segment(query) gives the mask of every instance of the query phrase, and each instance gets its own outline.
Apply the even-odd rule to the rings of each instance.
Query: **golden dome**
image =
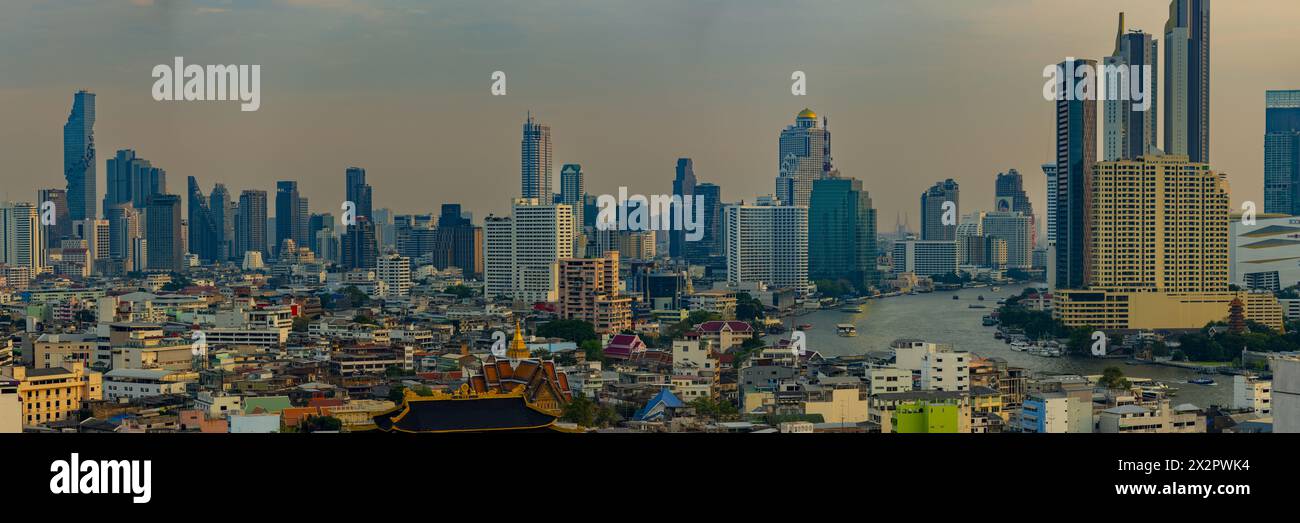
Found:
[[[799,113],[798,112],[797,119],[817,119],[817,114],[809,108],[806,108]]]
[[[526,359],[530,357],[530,353],[524,340],[522,334],[522,328],[518,319],[516,319],[516,327],[512,341],[507,351],[507,358],[517,360]]]

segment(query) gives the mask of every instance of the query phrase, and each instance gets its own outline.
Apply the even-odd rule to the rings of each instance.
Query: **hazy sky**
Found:
[[[131,148],[168,171],[170,193],[185,194],[185,176],[195,175],[206,193],[218,180],[234,191],[253,188],[274,192],[274,180],[295,179],[314,210],[339,212],[346,166],[366,167],[376,204],[400,212],[435,212],[441,202],[463,202],[476,218],[505,211],[519,191],[519,128],[528,109],[553,128],[555,186],[561,163],[583,163],[589,192],[669,193],[676,157],[693,157],[698,179],[720,184],[728,202],[773,192],[778,134],[805,105],[830,118],[836,164],[844,175],[862,179],[879,211],[881,230],[891,230],[897,213],[907,213],[916,228],[920,193],[935,181],[951,177],[962,185],[962,212],[992,208],[994,175],[1017,167],[1040,214],[1045,183],[1039,166],[1054,156],[1053,104],[1042,99],[1042,67],[1072,57],[1099,58],[1112,51],[1117,13],[1162,40],[1168,0],[850,0],[843,1],[713,0],[362,1],[358,0],[203,1],[131,0],[3,0],[0,10],[0,156],[5,157],[0,199],[33,200],[39,187],[63,187],[61,130],[77,88],[98,94],[99,192],[103,198],[105,161],[119,148]],[[1229,174],[1233,202],[1262,201],[1263,91],[1300,87],[1300,3],[1293,0],[1215,1],[1212,34],[1212,167]],[[153,65],[172,62],[174,55],[196,64],[258,64],[262,66],[261,110],[241,113],[236,102],[155,102],[150,95]],[[490,96],[490,74],[497,69],[508,73],[508,96]],[[809,76],[808,97],[791,96],[789,77],[797,69]]]

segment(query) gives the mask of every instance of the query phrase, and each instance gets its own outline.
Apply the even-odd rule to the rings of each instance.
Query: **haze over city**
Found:
[[[119,148],[133,148],[172,174],[175,192],[187,176],[240,188],[273,189],[274,179],[296,179],[318,208],[343,199],[340,177],[349,164],[367,168],[380,205],[401,212],[428,212],[445,202],[459,202],[478,216],[504,213],[518,189],[519,127],[529,109],[554,131],[555,163],[583,163],[590,192],[669,192],[675,158],[693,157],[700,180],[719,183],[728,202],[773,192],[778,134],[805,105],[830,119],[836,166],[846,175],[860,178],[873,197],[881,230],[890,230],[898,213],[917,226],[917,196],[936,179],[955,178],[962,186],[962,212],[991,208],[995,173],[1017,167],[1036,208],[1043,206],[1044,181],[1039,165],[1053,160],[1053,104],[1042,99],[1042,67],[1068,57],[1099,58],[1110,53],[1117,12],[1125,11],[1129,25],[1161,36],[1167,2],[1099,1],[1077,6],[1068,17],[1051,1],[1003,0],[984,2],[719,2],[706,6],[677,2],[465,2],[432,6],[421,2],[285,1],[277,2],[104,1],[9,2],[0,26],[0,101],[4,122],[0,146],[12,172],[0,197],[29,200],[38,188],[62,183],[60,130],[73,92],[84,87],[98,94],[97,146],[100,164]],[[1217,4],[1214,25],[1212,168],[1230,175],[1233,205],[1262,199],[1263,90],[1300,86],[1300,69],[1279,63],[1300,41],[1289,20],[1300,13],[1298,4],[1240,1]],[[159,103],[150,98],[150,69],[179,55],[189,63],[261,64],[263,101],[259,112],[242,112],[229,103]],[[796,69],[808,73],[808,96],[791,96],[789,77]],[[508,74],[508,96],[492,97],[488,91],[494,69]]]

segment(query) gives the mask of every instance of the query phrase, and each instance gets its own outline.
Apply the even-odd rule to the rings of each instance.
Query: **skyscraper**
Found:
[[[959,186],[952,178],[936,183],[921,195],[921,240],[939,240],[948,241],[955,240],[955,231],[960,211],[960,195]],[[951,219],[950,223],[945,223],[944,218],[946,211],[943,206],[948,202],[952,202],[952,208],[950,213]]]
[[[706,263],[712,260],[718,260],[717,265],[725,269],[725,261],[722,246],[723,230],[722,232],[723,220],[720,186],[712,183],[700,183],[695,186],[695,197],[702,199],[703,216],[697,219],[699,226],[703,228],[703,234],[699,240],[685,243],[685,257],[692,263]]]
[[[672,185],[672,194],[681,198],[684,206],[687,200],[686,195],[694,197],[696,185],[696,178],[693,171],[693,161],[689,158],[679,158],[676,163],[675,176]],[[674,258],[679,258],[686,255],[686,232],[681,224],[675,223],[669,234],[669,255]]]
[[[189,251],[205,262],[211,262],[217,260],[219,256],[219,232],[213,210],[210,206],[210,202],[203,194],[194,176],[188,176],[187,181],[188,197],[187,201],[188,213],[188,241]]]
[[[543,204],[552,203],[552,148],[550,127],[536,122],[530,112],[522,128],[521,151],[521,197],[526,198],[536,198]]]
[[[71,236],[72,222],[67,206],[67,193],[65,189],[38,189],[37,200],[38,209],[46,202],[54,203],[55,215],[55,223],[51,225],[43,225],[43,235],[48,247],[58,247],[61,240]]]
[[[66,181],[69,214],[70,220],[81,220],[97,217],[97,206],[95,200],[97,193],[96,153],[93,130],[96,119],[95,94],[82,90],[74,94],[74,104],[63,129],[64,173]]]
[[[372,269],[376,267],[378,256],[378,245],[376,237],[376,227],[369,217],[358,216],[355,223],[346,227],[342,242],[341,265],[346,269]]]
[[[737,288],[749,284],[763,284],[777,288],[790,288],[803,295],[808,289],[808,243],[809,239],[808,208],[803,206],[774,205],[770,198],[761,198],[758,203],[729,205],[724,209],[725,221],[725,244],[728,284]]]
[[[571,234],[573,217],[571,208],[567,205],[544,203],[535,198],[515,199],[510,217],[488,217],[485,221],[485,247],[484,251],[485,295],[490,298],[505,296],[529,302],[556,301],[558,286],[558,260],[573,257]]]
[[[224,184],[216,183],[209,197],[209,208],[213,221],[213,229],[216,234],[215,242],[217,246],[217,260],[230,260],[234,254],[235,248],[234,244],[236,219],[238,203],[232,199],[230,194]]]
[[[117,150],[115,157],[107,160],[107,188],[104,203],[106,209],[119,203],[129,202],[137,209],[145,209],[151,196],[166,193],[166,170],[153,166],[151,162],[137,156],[136,151],[129,149]]]
[[[1057,178],[1055,204],[1055,235],[1056,239],[1055,284],[1057,288],[1071,289],[1083,287],[1088,255],[1085,247],[1088,235],[1086,208],[1089,176],[1096,161],[1096,101],[1091,99],[1069,99],[1073,97],[1058,97],[1056,104],[1057,153],[1056,170]],[[1062,71],[1070,86],[1081,80],[1086,66],[1095,70],[1096,62],[1092,60],[1076,60],[1058,63],[1058,71]]]
[[[1158,70],[1158,44],[1152,36],[1139,30],[1126,31],[1124,13],[1120,13],[1114,53],[1103,60],[1106,67],[1123,67],[1127,75],[1127,83],[1142,86],[1149,82],[1151,88],[1145,92],[1149,100],[1133,101],[1129,95],[1132,91],[1119,76],[1107,76],[1105,80],[1109,93],[1103,102],[1104,120],[1104,156],[1105,160],[1134,159],[1157,151],[1158,105],[1156,95],[1159,83],[1156,74]],[[1145,111],[1134,111],[1144,103],[1148,104]]]
[[[1033,222],[1032,217],[1022,212],[1006,211],[997,211],[982,214],[982,233],[988,238],[998,238],[1006,242],[1006,260],[1004,264],[1007,268],[1026,269],[1032,268],[1033,236]]]
[[[129,201],[115,204],[110,207],[106,208],[106,217],[109,222],[109,255],[112,265],[105,272],[113,274],[119,274],[131,270],[135,264],[133,258],[135,242],[141,238],[140,212]]]
[[[576,237],[582,233],[584,220],[584,197],[586,193],[584,175],[581,164],[564,164],[561,170],[561,184],[560,203],[571,206],[574,213],[574,236]],[[446,208],[444,205],[444,217]],[[459,205],[456,210],[459,212]]]
[[[1264,141],[1264,212],[1293,215],[1300,215],[1300,90],[1268,91],[1266,95],[1266,129]]]
[[[1223,321],[1235,307],[1248,319],[1279,331],[1283,328],[1282,309],[1273,293],[1229,290],[1229,201],[1226,178],[1210,170],[1207,164],[1189,162],[1184,155],[1151,155],[1140,159],[1098,163],[1090,177],[1088,261],[1086,272],[1087,289],[1057,290],[1053,297],[1053,316],[1068,326],[1115,330],[1199,329],[1211,321]]]
[[[868,193],[863,190],[861,181],[854,178],[828,178],[814,181],[809,210],[809,275],[812,279],[847,280],[860,292],[865,292],[880,282],[876,270],[876,213]]]
[[[1055,163],[1048,163],[1040,165],[1046,179],[1046,213],[1047,217],[1046,228],[1047,241],[1049,245],[1053,245],[1056,240],[1056,216],[1057,206],[1055,201],[1057,194],[1057,172]]]
[[[463,216],[460,204],[443,204],[437,225],[432,253],[432,261],[435,267],[442,269],[453,267],[461,268],[465,277],[480,277],[483,272],[483,249],[484,235],[483,228],[472,225],[472,220]]]
[[[370,185],[366,183],[366,172],[364,168],[354,167],[347,167],[345,174],[345,193],[347,201],[353,202],[356,207],[356,216],[372,217],[372,189]]]
[[[151,270],[177,272],[185,270],[184,251],[182,240],[181,201],[179,195],[159,194],[150,197],[146,212],[146,227],[145,238],[147,242],[147,268]]]
[[[779,171],[776,180],[776,198],[784,205],[808,206],[813,181],[831,175],[829,143],[830,137],[828,130],[817,127],[817,114],[808,108],[797,114],[795,123],[783,129],[780,135],[778,147],[778,161]]]
[[[29,202],[0,202],[0,264],[30,268],[32,276],[39,273],[46,264],[46,250],[38,207]]]
[[[253,190],[245,190],[241,192],[236,218],[235,239],[235,251],[231,256],[236,260],[242,261],[246,252],[255,251],[266,259],[267,231],[267,191]]]
[[[277,181],[276,186],[276,223],[275,244],[277,251],[286,239],[294,240],[295,244],[304,246],[308,245],[303,217],[303,199],[299,193],[296,181]]]
[[[1210,0],[1172,0],[1168,19],[1165,26],[1164,153],[1175,155],[1187,155],[1192,162],[1209,163],[1210,139]]]
[[[995,182],[995,211],[1002,212],[1019,212],[1028,219],[1031,227],[1029,242],[1030,252],[1037,244],[1037,219],[1031,202],[1023,188],[1023,176],[1014,168],[1004,173],[998,173]]]

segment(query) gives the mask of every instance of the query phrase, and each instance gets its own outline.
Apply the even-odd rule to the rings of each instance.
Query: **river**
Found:
[[[1002,287],[996,294],[989,288],[975,288],[868,300],[861,305],[863,313],[849,313],[836,310],[823,310],[786,318],[787,327],[803,324],[813,325],[807,334],[808,349],[818,351],[825,356],[855,355],[871,351],[888,351],[892,341],[903,337],[953,345],[956,350],[970,351],[981,356],[1002,358],[1011,365],[1026,368],[1036,373],[1098,375],[1108,366],[1118,366],[1126,376],[1159,380],[1179,390],[1171,400],[1174,405],[1189,403],[1202,407],[1213,405],[1230,406],[1232,398],[1231,376],[1211,375],[1218,385],[1193,385],[1185,382],[1199,376],[1194,371],[1159,365],[1126,365],[1123,360],[1105,360],[1083,357],[1048,358],[1011,350],[1008,344],[994,338],[995,327],[982,327],[981,318],[995,310],[998,299],[1020,294],[1027,284]],[[841,337],[836,334],[835,324],[851,323],[858,329],[858,337]],[[970,304],[987,305],[984,309],[969,309]],[[775,338],[770,336],[766,339],[771,343]],[[986,301],[977,301],[982,294]]]

